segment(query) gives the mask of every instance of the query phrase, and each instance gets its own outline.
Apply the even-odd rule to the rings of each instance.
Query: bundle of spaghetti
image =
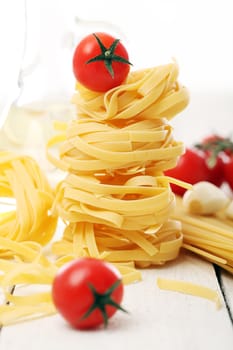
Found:
[[[169,120],[188,104],[188,91],[177,82],[178,68],[176,63],[130,73],[125,83],[105,93],[96,93],[78,85],[73,101],[77,105],[78,117],[66,129],[66,138],[59,151],[62,164],[68,171],[68,175],[58,188],[53,210],[67,223],[67,228],[61,241],[54,244],[53,251],[62,257],[72,251],[76,254],[101,257],[109,261],[128,262],[140,266],[163,263],[176,257],[182,244],[181,228],[177,221],[169,220],[175,205],[175,197],[171,191],[169,182],[173,180],[163,175],[164,170],[174,167],[178,158],[183,152],[183,144],[174,140]]]
[[[233,222],[225,217],[223,213],[220,213],[215,216],[207,216],[190,214],[183,208],[181,199],[177,197],[177,203],[175,213],[171,216],[175,219],[179,220],[182,224],[182,231],[184,236],[183,243],[184,248],[191,251],[223,268],[233,274]]]
[[[3,201],[9,199],[13,201],[15,205],[10,206],[11,210],[0,213],[0,257],[7,257],[10,251],[9,246],[14,242],[32,241],[45,245],[49,242],[55,233],[57,222],[57,216],[51,214],[51,209],[54,198],[54,193],[46,177],[35,160],[27,156],[18,155],[8,152],[0,152],[0,196]]]

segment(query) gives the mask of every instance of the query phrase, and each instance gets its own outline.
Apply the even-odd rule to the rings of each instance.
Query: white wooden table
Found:
[[[141,349],[176,350],[233,350],[233,276],[220,270],[217,278],[213,265],[189,253],[183,252],[177,260],[162,267],[142,271],[143,277],[142,281],[125,287],[125,297],[122,305],[128,310],[129,314],[119,312],[110,320],[108,328],[91,331],[75,331],[68,326],[59,315],[53,316],[2,328],[0,332],[0,350],[59,350],[68,349],[91,350],[99,349],[104,350],[126,349],[131,350]],[[197,140],[209,131],[216,131],[229,133],[232,129],[232,116],[233,100],[230,95],[207,96],[194,94],[188,111],[185,116],[178,117],[174,123],[177,137],[187,144]],[[217,290],[221,298],[222,306],[218,311],[212,302],[201,298],[159,289],[156,283],[158,277],[182,280],[191,282]]]
[[[59,315],[52,316],[3,328],[0,334],[0,350],[35,350],[48,349],[61,350],[71,348],[86,350],[100,349],[104,350],[121,348],[131,350],[147,348],[165,350],[171,349],[182,350],[222,349],[227,350],[233,350],[233,327],[232,323],[233,311],[233,276],[224,272],[220,273],[221,284],[217,279],[214,267],[210,264],[189,253],[183,252],[177,260],[164,266],[142,271],[143,277],[142,281],[125,287],[124,307],[128,310],[129,314],[119,312],[110,320],[108,328],[91,331],[78,331],[70,328]],[[158,277],[183,280],[203,285],[217,290],[220,296],[222,305],[220,309],[216,309],[215,303],[205,299],[175,292],[160,290],[155,282]]]

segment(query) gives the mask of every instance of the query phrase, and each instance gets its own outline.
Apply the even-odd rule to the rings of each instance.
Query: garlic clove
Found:
[[[227,207],[225,213],[227,217],[227,218],[232,219],[233,219],[233,200],[231,200],[231,201]]]
[[[202,181],[193,185],[193,189],[186,191],[183,197],[183,204],[186,210],[187,210],[191,213],[195,214],[206,215],[214,214],[219,211],[225,208],[228,204],[230,200],[226,194],[218,187],[211,183],[206,181]]]

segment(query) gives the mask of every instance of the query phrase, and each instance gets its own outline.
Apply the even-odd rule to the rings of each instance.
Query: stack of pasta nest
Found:
[[[183,153],[183,144],[174,140],[169,120],[184,109],[188,103],[188,94],[186,88],[177,83],[178,69],[176,62],[169,64],[130,73],[125,83],[105,93],[99,93],[88,90],[78,84],[73,100],[77,107],[78,116],[68,127],[65,140],[60,149],[61,162],[68,171],[66,178],[59,186],[54,205],[54,210],[67,224],[63,237],[53,245],[53,252],[60,257],[62,262],[79,256],[88,256],[101,258],[116,264],[123,270],[130,266],[146,267],[153,264],[161,264],[177,257],[182,243],[182,235],[180,222],[170,219],[175,205],[175,197],[170,188],[169,179],[164,175],[164,171],[175,166],[178,158]]]
[[[105,93],[96,93],[79,86],[73,99],[78,108],[78,116],[68,127],[65,139],[61,144],[60,160],[50,157],[56,165],[69,172],[54,192],[34,159],[26,156],[13,155],[8,152],[0,152],[0,196],[15,200],[16,208],[0,214],[0,284],[6,303],[0,306],[0,324],[5,325],[31,318],[56,313],[50,290],[55,275],[60,266],[76,257],[89,256],[104,259],[115,264],[122,274],[124,283],[129,283],[141,278],[140,271],[134,267],[144,267],[154,264],[161,264],[177,257],[182,243],[182,235],[180,222],[171,218],[175,204],[175,198],[169,186],[169,181],[175,181],[164,176],[164,170],[175,166],[177,159],[183,151],[183,145],[173,139],[171,126],[168,121],[185,108],[188,102],[187,90],[177,82],[178,70],[176,62],[162,66],[130,73],[126,83]],[[52,239],[56,229],[59,215],[66,224],[63,236],[51,247],[57,258],[51,260],[51,255],[46,255],[43,248]],[[49,142],[48,146],[64,140],[64,132]],[[30,285],[38,285],[43,288],[34,293]],[[14,285],[14,295],[10,293]],[[51,253],[49,244],[47,251]]]

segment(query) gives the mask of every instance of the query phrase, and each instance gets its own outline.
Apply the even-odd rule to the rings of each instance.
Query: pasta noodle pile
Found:
[[[135,267],[145,267],[155,264],[161,264],[176,258],[182,245],[182,233],[180,221],[170,219],[175,207],[175,197],[170,188],[169,182],[176,181],[163,175],[163,171],[174,166],[183,151],[183,144],[175,141],[168,121],[187,105],[188,97],[186,89],[177,83],[178,69],[176,63],[131,73],[126,83],[103,94],[93,92],[79,86],[74,98],[78,111],[78,118],[67,127],[65,139],[63,132],[48,142],[49,147],[62,141],[59,161],[49,153],[49,160],[69,173],[57,187],[55,201],[52,190],[36,163],[30,157],[20,157],[6,153],[0,155],[0,188],[2,196],[15,198],[17,210],[0,215],[0,268],[1,272],[0,281],[8,304],[0,306],[0,322],[5,325],[29,318],[53,314],[55,310],[51,298],[51,284],[58,268],[76,257],[90,256],[107,260],[114,264],[122,274],[124,284],[141,279],[140,273]],[[66,223],[63,237],[52,245],[52,251],[56,256],[56,260],[49,259],[44,255],[42,247],[52,239],[56,226],[58,216]],[[25,290],[21,285],[43,285],[48,289],[39,292],[37,287],[35,292]],[[9,288],[16,284],[14,295],[10,295]],[[2,258],[7,256],[14,259],[8,260]]]
[[[0,306],[0,324],[4,325],[16,322],[19,320],[34,316],[43,315],[47,315],[55,312],[51,297],[50,290],[42,293],[36,292],[34,295],[26,293],[17,296],[18,289],[21,290],[23,284],[34,285],[47,284],[51,289],[51,284],[57,270],[57,266],[46,258],[43,250],[43,246],[50,242],[56,230],[58,217],[52,214],[51,210],[54,199],[54,192],[50,186],[46,177],[35,160],[27,156],[23,156],[7,152],[0,152],[0,203],[9,203],[9,211],[0,211],[0,284],[5,297],[6,304]],[[10,294],[13,285],[17,285],[14,295]]]
[[[10,260],[0,258],[0,268],[1,272],[0,279],[0,284],[4,294],[6,303],[0,306],[0,325],[7,325],[18,322],[22,320],[53,314],[56,312],[55,308],[52,301],[51,290],[51,286],[58,268],[55,264],[45,257],[42,251],[42,246],[36,242],[11,242],[10,245],[8,240],[8,249],[15,258]],[[5,238],[0,238],[0,244],[4,245],[7,241]],[[12,293],[12,287],[15,286],[13,296]],[[35,290],[32,290],[32,286],[35,286]],[[29,286],[29,291],[26,287]],[[39,290],[43,287],[41,291]]]
[[[176,63],[130,73],[127,82],[105,93],[96,93],[79,85],[72,101],[77,105],[78,117],[68,126],[66,139],[61,146],[60,155],[62,166],[68,170],[68,175],[58,188],[54,210],[68,224],[62,240],[53,244],[53,252],[63,257],[71,252],[75,255],[100,257],[111,262],[132,263],[143,268],[152,264],[161,264],[176,257],[182,244],[182,236],[180,223],[170,218],[175,206],[175,197],[170,188],[169,181],[174,181],[164,176],[163,171],[175,166],[178,158],[183,152],[183,144],[174,140],[171,127],[167,121],[184,109],[188,102],[187,90],[177,82],[178,68]]]
[[[15,209],[5,212],[0,212],[0,240],[4,240],[5,244],[0,244],[0,257],[4,257],[8,256],[8,247],[6,243],[8,241],[10,246],[11,241],[31,241],[40,243],[42,245],[46,245],[52,238],[56,229],[57,221],[57,216],[51,214],[51,209],[54,199],[54,193],[48,182],[46,177],[39,167],[35,160],[27,156],[22,156],[6,152],[0,152],[0,196],[3,200],[10,199],[15,200]]]
[[[233,222],[225,217],[223,213],[220,212],[216,217],[212,216],[195,215],[193,214],[187,213],[182,205],[182,199],[177,197],[177,203],[175,211],[173,215],[174,219],[178,220],[182,223],[183,241],[183,247],[188,250],[189,250],[211,262],[212,262],[233,274]]]
[[[182,246],[223,267],[233,274],[233,265],[232,226],[225,220],[198,217],[185,213],[178,198],[178,205],[169,185],[170,181],[190,189],[190,186],[174,179],[164,176],[164,171],[175,166],[178,158],[183,153],[183,144],[174,140],[169,120],[184,109],[188,103],[187,89],[177,82],[178,68],[176,63],[130,73],[126,83],[103,94],[90,91],[79,85],[73,99],[78,111],[78,117],[68,125],[57,125],[62,133],[50,140],[47,147],[61,142],[59,161],[49,152],[48,157],[54,164],[67,172],[65,179],[57,186],[55,196],[46,178],[34,160],[26,156],[20,156],[5,152],[0,152],[0,197],[13,198],[16,203],[16,210],[0,213],[0,284],[3,290],[7,304],[0,306],[0,323],[6,325],[30,318],[56,313],[51,297],[51,285],[57,271],[61,266],[77,257],[90,256],[106,260],[114,264],[120,271],[126,284],[141,279],[140,272],[134,267],[146,267],[157,264],[162,264],[177,257]],[[218,302],[217,295],[210,290],[181,282],[166,281],[162,279],[159,283],[161,288],[177,290],[203,296]],[[48,258],[43,251],[43,246],[50,242],[55,232],[58,216],[66,225],[62,238],[52,244],[52,251],[57,257],[53,260]],[[9,291],[12,286],[16,286],[13,296]],[[31,288],[32,284],[37,287],[34,293]],[[29,292],[23,285],[29,286]],[[39,286],[45,287],[39,292]],[[66,128],[66,135],[62,132]]]

